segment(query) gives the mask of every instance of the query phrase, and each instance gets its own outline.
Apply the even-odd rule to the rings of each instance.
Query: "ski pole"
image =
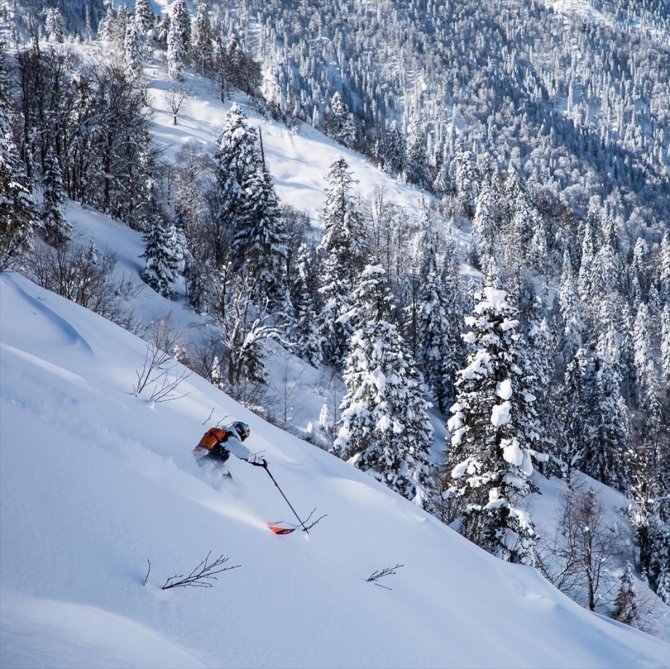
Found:
[[[300,523],[304,531],[309,534],[308,530],[305,526],[303,522],[300,518],[288,499],[267,467],[263,467],[285,500]]]

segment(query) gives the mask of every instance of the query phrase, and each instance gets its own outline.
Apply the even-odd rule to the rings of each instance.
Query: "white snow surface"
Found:
[[[667,667],[670,646],[653,637],[587,612],[554,589],[531,568],[506,564],[480,550],[424,512],[344,462],[271,426],[195,375],[182,384],[187,397],[153,405],[130,392],[146,346],[132,334],[12,273],[0,274],[0,613],[1,617],[0,666],[14,669],[41,667]],[[190,452],[204,430],[226,415],[249,422],[253,434],[245,444],[268,459],[272,472],[300,514],[329,514],[309,533],[274,536],[265,521],[291,520],[291,512],[264,471],[231,458],[232,481],[196,464]],[[160,590],[167,577],[190,572],[210,552],[242,567],[220,574],[212,589]],[[365,581],[373,571],[397,564],[404,565],[385,580],[391,591]]]

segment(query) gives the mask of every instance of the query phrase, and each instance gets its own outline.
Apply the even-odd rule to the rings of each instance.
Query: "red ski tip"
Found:
[[[268,527],[273,533],[278,535],[289,534],[293,532],[297,528],[291,527],[287,527],[284,525],[276,523],[268,523]]]

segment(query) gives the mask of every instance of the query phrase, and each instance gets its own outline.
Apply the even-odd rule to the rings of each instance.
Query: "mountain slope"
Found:
[[[16,274],[0,275],[1,477],[2,666],[47,666],[222,666],[659,667],[668,662],[667,644],[591,614],[561,595],[531,569],[502,563],[472,545],[434,519],[343,462],[268,425],[195,376],[182,384],[189,396],[155,406],[130,392],[145,353],[145,343],[97,316],[32,285]],[[234,416],[251,424],[250,448],[266,455],[275,476],[301,514],[329,514],[310,533],[276,537],[265,527],[266,520],[291,519],[290,511],[262,470],[231,461],[232,481],[222,482],[218,473],[197,467],[189,451],[213,420]],[[213,589],[161,591],[160,586],[174,573],[187,573],[210,551],[242,566],[221,576]],[[398,564],[405,565],[385,581],[391,592],[365,581],[374,570]],[[143,587],[149,558],[152,572]]]

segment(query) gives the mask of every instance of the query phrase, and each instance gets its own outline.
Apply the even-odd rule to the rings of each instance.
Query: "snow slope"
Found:
[[[349,465],[270,426],[194,375],[183,386],[189,396],[156,406],[131,393],[136,371],[143,363],[145,344],[131,334],[11,273],[0,274],[0,530],[0,609],[2,621],[1,667],[554,667],[668,667],[670,647],[658,640],[587,612],[560,594],[531,569],[500,562]],[[246,420],[252,427],[251,448],[266,455],[273,473],[301,514],[329,514],[310,532],[278,537],[269,532],[264,521],[291,518],[290,511],[262,469],[231,461],[232,482],[194,464],[190,450],[206,427],[226,415]],[[213,589],[160,590],[167,576],[188,572],[210,551],[242,566],[221,576]],[[397,564],[405,565],[383,581],[392,591],[365,582],[372,571]],[[148,559],[152,569],[144,586]]]
[[[221,103],[215,82],[189,71],[185,73],[185,81],[176,87],[183,87],[186,96],[178,115],[178,126],[174,125],[168,101],[169,92],[177,86],[168,79],[164,63],[154,60],[145,70],[152,125],[152,139],[162,150],[162,159],[174,163],[180,148],[189,141],[214,150],[224,126],[225,117],[233,101],[242,104],[251,126],[261,130],[265,156],[280,200],[308,214],[313,223],[318,224],[325,199],[326,176],[330,166],[337,156],[341,155],[346,159],[357,182],[357,191],[364,197],[369,197],[378,188],[383,190],[387,200],[418,214],[422,200],[431,199],[430,195],[414,187],[400,183],[374,166],[359,153],[346,148],[304,123],[300,123],[298,133],[280,122],[265,118],[248,107],[246,97],[239,93],[225,104]]]

